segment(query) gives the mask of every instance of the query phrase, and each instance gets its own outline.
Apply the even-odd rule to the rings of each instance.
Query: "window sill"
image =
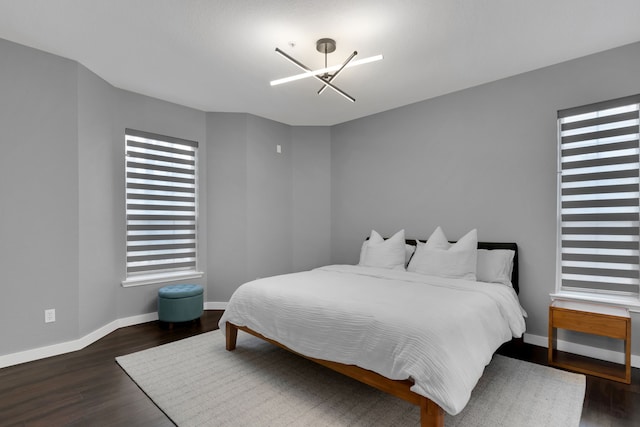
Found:
[[[193,271],[179,271],[181,272],[167,273],[149,274],[130,277],[123,281],[121,283],[123,287],[130,287],[139,286],[169,282],[191,279],[200,278],[205,274],[203,272]]]
[[[602,295],[604,294],[581,292],[562,291],[550,294],[552,301],[558,300],[575,301],[590,302],[594,303],[627,308],[633,312],[640,312],[640,301],[638,297],[628,296]]]

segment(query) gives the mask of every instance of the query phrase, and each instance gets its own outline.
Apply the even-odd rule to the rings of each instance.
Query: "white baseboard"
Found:
[[[41,359],[80,350],[93,343],[112,332],[120,328],[133,325],[154,321],[158,319],[157,312],[144,314],[118,319],[76,340],[61,343],[0,356],[0,368],[7,367]],[[557,346],[559,350],[617,363],[624,363],[624,353],[558,340]],[[549,343],[547,337],[525,334],[523,340],[527,343],[547,348]],[[204,302],[204,310],[226,310],[227,302]],[[640,368],[640,356],[631,355],[631,367]]]
[[[229,302],[205,302],[204,305],[205,310],[225,310],[228,303]]]
[[[80,350],[93,343],[119,328],[157,320],[159,315],[155,312],[115,320],[104,326],[78,339],[61,343],[0,356],[0,368],[16,365],[49,357],[55,356]]]
[[[570,342],[562,340],[557,340],[557,349],[563,351],[580,355],[606,361],[623,364],[624,362],[624,353],[616,351],[608,350]],[[543,347],[548,349],[548,337],[528,334],[525,333],[524,340],[527,343]],[[631,354],[631,367],[640,368],[640,356]]]
[[[93,343],[112,332],[120,328],[153,321],[158,320],[158,312],[153,312],[114,320],[108,324],[78,339],[61,343],[5,355],[0,355],[0,369],[6,367],[72,352],[80,350]],[[204,302],[204,310],[222,310],[226,309],[227,302]]]

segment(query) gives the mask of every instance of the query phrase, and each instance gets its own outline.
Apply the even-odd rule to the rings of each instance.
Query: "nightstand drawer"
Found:
[[[596,314],[570,310],[556,309],[553,312],[553,327],[558,328],[599,335],[620,339],[625,339],[627,336],[627,327],[628,319]]]

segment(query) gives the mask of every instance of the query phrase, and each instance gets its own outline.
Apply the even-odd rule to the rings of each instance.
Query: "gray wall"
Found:
[[[265,277],[291,272],[292,264],[292,231],[291,227],[292,213],[292,186],[291,177],[292,166],[290,126],[255,116],[249,115],[247,121],[247,187],[245,193],[247,197],[247,270],[248,278]],[[276,152],[276,144],[281,144],[282,151],[280,154]]]
[[[122,228],[123,193],[120,188],[123,180],[122,174],[113,173],[122,169],[122,146],[118,145],[113,125],[114,121],[115,92],[111,86],[83,66],[78,65],[78,163],[79,207],[79,334],[85,335],[109,323],[117,317],[116,285],[121,277],[124,238]],[[73,168],[75,166],[71,163],[65,167]]]
[[[206,275],[195,282],[205,286],[205,301],[225,302],[239,285],[250,279],[326,264],[329,259],[330,132],[328,128],[293,127],[247,114],[207,113],[115,88],[78,63],[0,39],[0,148],[0,289],[0,355],[77,340],[119,319],[156,312],[158,284],[124,288],[120,286],[125,274],[125,213],[124,128],[131,128],[199,141],[199,267]],[[56,308],[57,322],[44,324],[44,309]],[[282,154],[276,153],[276,145],[282,146]]]
[[[75,62],[0,39],[0,128],[3,132],[0,138],[0,287],[3,293],[0,303],[0,355],[76,340],[120,318],[150,313],[156,310],[157,289],[163,284],[123,288],[125,254],[124,129],[128,127],[201,141],[201,156],[206,159],[206,113],[113,88],[93,73]],[[200,226],[200,267],[206,272],[207,246],[206,164],[200,171],[201,204],[198,213],[205,219]],[[44,324],[44,309],[56,308],[56,323]],[[207,286],[206,276],[197,282]]]
[[[0,40],[0,239],[0,350],[0,354],[65,341],[76,337],[78,332],[78,268],[79,258],[78,225],[79,218],[77,128],[77,65],[73,62]],[[44,325],[44,309],[57,308],[57,323]]]
[[[209,113],[207,117],[208,153],[207,161],[209,194],[208,238],[209,248],[208,268],[209,286],[209,302],[227,302],[238,286],[249,280],[326,265],[330,258],[330,133],[327,127],[292,127],[248,114],[238,113]],[[276,152],[276,145],[281,145],[281,153]]]
[[[405,227],[408,236],[426,238],[440,224],[450,239],[456,239],[472,228],[477,228],[480,241],[516,241],[520,248],[521,302],[530,315],[527,324],[529,333],[546,338],[549,294],[555,291],[556,208],[556,112],[560,109],[640,93],[640,43],[531,72],[332,127],[331,166],[332,263],[356,263],[362,239],[374,228],[387,235]],[[635,355],[640,353],[640,335],[636,331],[633,342]],[[610,345],[602,339],[588,341],[595,345]]]
[[[331,150],[330,141],[331,135],[329,127],[292,127],[292,138],[293,174],[292,178],[293,192],[293,208],[292,229],[293,271],[302,271],[330,264],[331,210],[331,178],[330,174]]]
[[[208,199],[209,223],[207,240],[209,245],[208,270],[208,277],[211,284],[209,301],[228,301],[234,290],[241,284],[248,280],[247,259],[248,236],[247,227],[248,216],[247,183],[247,114],[231,113],[217,113],[207,115],[207,133],[209,137],[207,155],[208,175],[208,188],[210,192]]]
[[[114,88],[82,65],[78,65],[78,163],[67,167],[77,167],[79,190],[79,311],[80,336],[85,335],[116,319],[154,312],[156,308],[157,290],[162,284],[124,288],[119,284],[125,277],[125,183],[124,128],[131,128],[193,140],[200,141],[200,156],[206,158],[206,144],[205,113],[181,106]],[[199,263],[201,270],[206,271],[207,242],[206,237],[206,220],[199,225]],[[202,197],[198,215],[206,218],[207,211],[206,196],[206,167],[200,169],[199,182]],[[206,285],[206,276],[192,282]]]

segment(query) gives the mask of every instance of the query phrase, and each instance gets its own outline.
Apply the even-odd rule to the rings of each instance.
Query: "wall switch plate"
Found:
[[[279,144],[277,144],[276,147],[276,152],[279,154],[283,153],[282,152],[282,146]]]
[[[45,323],[48,323],[55,322],[56,318],[55,317],[55,309],[46,309],[45,312]]]

